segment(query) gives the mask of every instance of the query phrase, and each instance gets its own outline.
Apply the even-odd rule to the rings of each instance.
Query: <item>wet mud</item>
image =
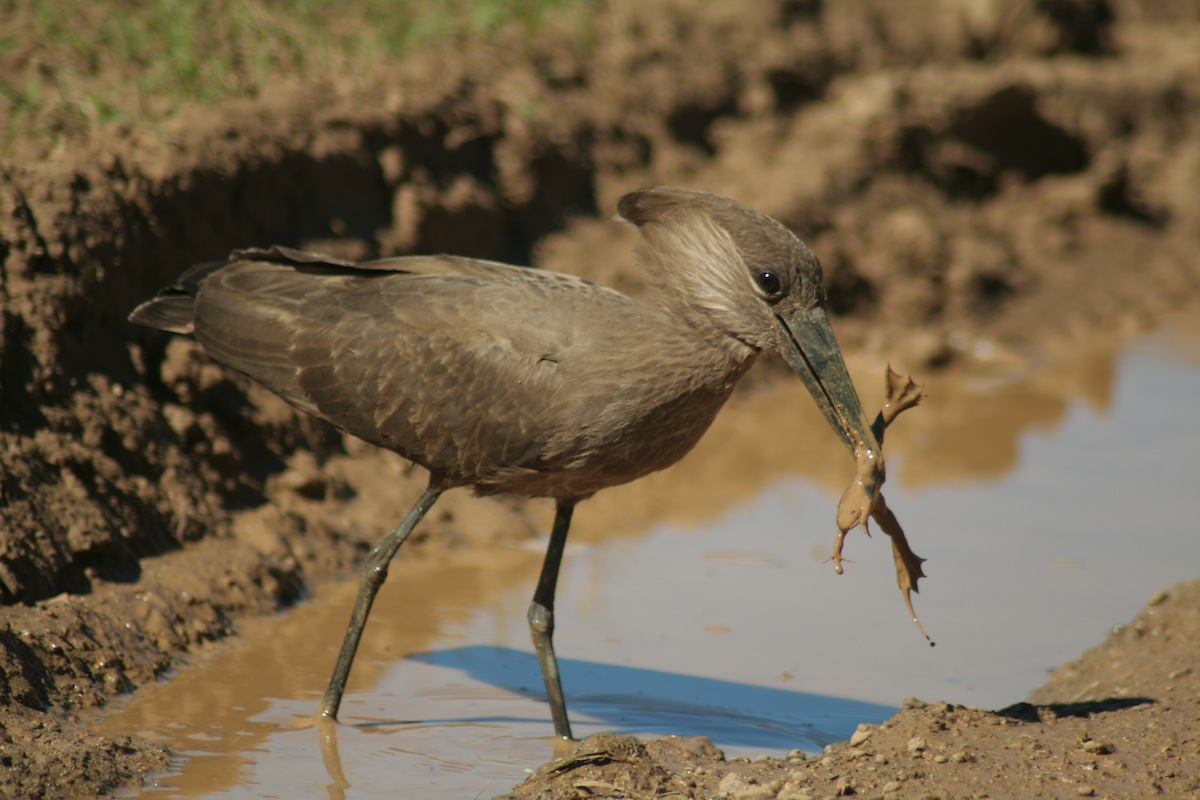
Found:
[[[18,142],[0,167],[0,757],[4,796],[98,796],[163,767],[169,756],[159,744],[89,734],[91,716],[238,630],[239,620],[274,612],[351,570],[419,493],[424,481],[397,458],[338,435],[208,362],[191,343],[128,326],[127,311],[194,262],[220,258],[236,247],[288,244],[351,258],[446,251],[556,268],[635,292],[643,280],[631,256],[633,235],[608,221],[618,196],[636,186],[670,183],[729,195],[791,224],[821,258],[842,347],[918,376],[953,371],[1006,382],[1035,381],[1053,415],[1081,342],[1118,341],[1197,297],[1200,229],[1200,16],[1191,2],[1011,3],[1002,5],[768,2],[734,10],[691,1],[662,6],[609,3],[594,19],[589,47],[575,47],[573,18],[520,51],[503,36],[414,58],[405,68],[304,86],[284,81],[266,97],[188,111],[152,131],[129,126],[55,140]],[[665,787],[686,797],[907,793],[915,779],[932,796],[978,793],[985,776],[1024,774],[1030,791],[1063,792],[1054,772],[1087,771],[1071,790],[1122,791],[1133,797],[1198,791],[1191,726],[1198,676],[1183,660],[1199,602],[1191,585],[1170,589],[1131,626],[1059,673],[1025,705],[998,712],[913,703],[885,726],[804,764],[729,765],[702,743],[589,741],[571,764],[554,763],[515,793],[524,798],[616,786],[635,798]],[[539,527],[529,503],[447,496],[405,549],[418,560],[475,544],[530,539]],[[898,426],[939,433],[915,411]]]

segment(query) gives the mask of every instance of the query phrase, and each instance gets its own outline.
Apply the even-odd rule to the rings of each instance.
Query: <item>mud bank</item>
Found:
[[[1198,294],[1200,150],[1200,19],[1191,3],[1017,3],[986,11],[933,1],[895,11],[888,3],[762,3],[747,11],[683,1],[649,8],[614,2],[593,14],[585,47],[573,16],[522,50],[504,38],[425,54],[400,69],[303,85],[286,81],[260,99],[189,111],[155,131],[133,125],[50,142],[20,142],[0,169],[0,673],[2,787],[12,796],[90,796],[132,781],[165,763],[166,753],[146,742],[99,740],[77,722],[235,630],[238,618],[285,607],[328,576],[346,574],[423,485],[396,459],[340,437],[213,366],[188,343],[137,330],[124,321],[129,309],[192,263],[222,256],[235,247],[281,243],[355,257],[449,251],[571,271],[632,291],[642,280],[630,256],[631,235],[607,221],[618,195],[641,184],[669,183],[728,194],[791,223],[821,257],[844,345],[886,355],[907,371],[958,369],[1022,374],[1085,337],[1125,335]],[[414,554],[533,533],[519,504],[452,497],[414,543]],[[970,728],[980,712],[910,709],[897,719],[933,714],[951,730]],[[1144,705],[1103,709],[1101,721],[1148,712]]]
[[[850,796],[939,798],[990,797],[1190,797],[1200,789],[1196,739],[1190,728],[1200,687],[1189,642],[1200,632],[1200,581],[1163,590],[1130,625],[1119,627],[1108,640],[1055,672],[1048,683],[1024,702],[994,711],[909,699],[902,710],[879,726],[861,725],[850,741],[831,746],[813,758],[728,760],[705,739],[669,738],[643,743],[631,737],[600,733],[545,766],[507,797],[526,799],[582,796],[800,799]]]

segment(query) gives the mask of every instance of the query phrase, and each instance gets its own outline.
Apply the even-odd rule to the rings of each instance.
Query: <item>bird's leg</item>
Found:
[[[554,620],[553,608],[558,574],[573,511],[575,500],[559,500],[556,509],[556,515],[539,580],[527,615],[533,643],[545,684],[556,735],[564,739],[572,738],[553,642]]]
[[[444,490],[431,479],[429,486],[401,522],[375,546],[368,557],[362,573],[360,586],[352,614],[336,664],[319,710],[320,717],[336,719],[352,664],[375,597],[387,577],[389,563],[414,528],[430,509]]]

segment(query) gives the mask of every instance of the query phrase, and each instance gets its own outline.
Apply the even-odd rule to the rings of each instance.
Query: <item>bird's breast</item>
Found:
[[[531,496],[586,497],[602,489],[625,483],[671,466],[687,454],[704,435],[740,377],[753,362],[752,357],[728,370],[711,372],[708,380],[687,382],[662,380],[668,377],[632,369],[625,387],[599,391],[582,400],[589,407],[584,412],[562,416],[575,420],[574,424],[556,429],[546,438],[543,468],[532,470],[506,470],[475,487],[482,494],[507,492]]]

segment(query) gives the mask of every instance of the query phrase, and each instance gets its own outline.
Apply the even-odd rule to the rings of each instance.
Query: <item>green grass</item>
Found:
[[[83,130],[124,121],[159,120],[187,104],[254,95],[280,75],[321,81],[331,75],[357,74],[380,64],[404,58],[418,48],[461,41],[515,24],[531,39],[547,17],[562,6],[579,5],[583,0],[151,0],[0,0],[0,19],[6,20],[0,39],[0,136],[8,141],[19,136],[71,136]]]

